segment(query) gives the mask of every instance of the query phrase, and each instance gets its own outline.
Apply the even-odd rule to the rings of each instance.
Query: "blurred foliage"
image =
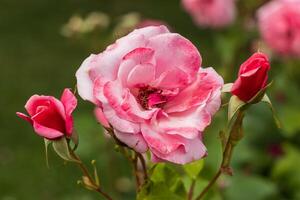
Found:
[[[58,96],[63,88],[75,86],[75,72],[85,57],[92,53],[100,52],[117,38],[127,33],[143,19],[153,19],[165,21],[174,32],[178,32],[192,41],[198,48],[203,58],[203,66],[211,66],[224,76],[226,82],[234,81],[239,66],[250,54],[258,49],[270,52],[261,44],[255,23],[255,10],[265,1],[238,1],[239,13],[236,23],[227,28],[218,30],[202,29],[194,25],[189,15],[182,10],[180,0],[26,0],[22,1],[12,0],[0,0],[0,90],[2,95],[0,121],[0,200],[35,199],[83,200],[100,199],[98,195],[80,188],[75,182],[80,178],[80,171],[72,164],[65,164],[49,149],[50,169],[47,169],[44,157],[44,146],[42,138],[35,136],[31,128],[15,116],[15,111],[23,111],[24,102],[34,93]],[[274,80],[274,84],[268,92],[284,128],[278,130],[273,121],[271,112],[268,107],[262,104],[254,106],[248,111],[245,121],[245,137],[235,149],[233,160],[234,177],[222,177],[205,199],[218,200],[222,199],[235,200],[242,199],[269,200],[295,200],[300,199],[299,155],[300,135],[300,106],[299,102],[300,94],[300,58],[285,58],[272,54],[272,68],[270,79]],[[115,151],[111,142],[102,132],[92,113],[93,106],[81,100],[74,117],[77,131],[80,138],[78,152],[87,164],[93,159],[97,160],[97,165],[104,189],[117,199],[134,199],[135,193],[134,184],[130,163]],[[148,184],[157,183],[151,191],[143,191],[152,194],[146,199],[179,199],[190,190],[191,181],[181,167],[172,165],[160,164],[154,168],[154,175]],[[218,134],[225,126],[226,109],[221,109],[213,123],[205,132],[205,143],[208,149],[208,155],[205,159],[203,170],[195,166],[186,169],[189,175],[195,176],[196,170],[201,171],[197,177],[194,195],[197,195],[216,171],[221,161],[221,144]],[[174,187],[167,185],[176,183]],[[164,176],[158,171],[164,171]]]

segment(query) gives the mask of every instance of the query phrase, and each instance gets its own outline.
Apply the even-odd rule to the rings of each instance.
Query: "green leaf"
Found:
[[[52,144],[55,151],[61,158],[67,161],[76,162],[80,162],[75,158],[73,158],[75,157],[71,155],[69,146],[68,145],[66,138],[62,137],[62,138],[53,141]]]
[[[231,89],[233,85],[233,83],[226,83],[228,84],[224,84],[221,90],[221,92],[225,93],[230,92],[231,92]]]
[[[151,176],[151,180],[155,183],[160,182],[164,182],[169,186],[171,186],[176,180],[179,176],[180,175],[176,174],[175,170],[170,167],[167,164],[163,163],[159,163],[161,164],[157,164],[155,168],[154,168]]]
[[[183,200],[184,198],[177,195],[173,192],[170,189],[166,184],[162,182],[156,183],[151,182],[146,189],[144,186],[137,196],[137,200],[177,200]]]
[[[281,124],[279,119],[273,106],[268,96],[266,95],[268,94],[265,94],[262,99],[261,101],[267,103],[269,106],[272,112],[273,118],[278,128],[281,128]]]
[[[233,95],[230,99],[228,107],[228,120],[230,123],[233,117],[234,117],[237,112],[238,111],[246,105],[246,103],[239,99],[237,96]]]
[[[48,147],[51,142],[51,141],[45,138],[44,137],[45,151],[46,164],[49,169],[49,165],[48,152]]]
[[[177,171],[172,168],[172,166],[164,163],[159,163],[161,164],[157,164],[150,170],[151,174],[149,182],[142,187],[137,197],[138,200],[154,200],[169,199],[180,200],[185,199],[186,195],[186,191],[181,177],[177,172]]]
[[[195,161],[191,163],[184,165],[183,167],[188,176],[193,179],[197,179],[197,178],[199,174],[203,168],[204,164],[204,160],[202,158],[201,160]]]

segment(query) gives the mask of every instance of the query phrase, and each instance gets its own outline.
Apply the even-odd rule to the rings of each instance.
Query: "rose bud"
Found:
[[[97,106],[96,115],[100,123],[105,126],[112,125],[116,138],[136,151],[143,153],[149,150],[152,154],[152,160],[156,162],[161,161],[167,161],[180,164],[184,164],[202,158],[207,155],[202,139],[204,129],[211,123],[214,114],[219,110],[221,102],[221,89],[223,85],[223,80],[213,68],[201,68],[202,59],[197,49],[189,40],[178,34],[172,33],[164,26],[148,26],[134,31],[119,39],[102,53],[89,56],[82,64],[76,73],[78,90],[79,95],[84,99],[92,102]]]
[[[234,83],[232,87],[231,92],[232,94],[237,96],[240,99],[245,102],[247,102],[253,98],[258,92],[266,86],[268,78],[268,72],[270,69],[270,64],[266,55],[262,53],[255,53],[246,61],[241,65],[239,71],[238,78]]]
[[[17,112],[17,115],[21,118],[29,122],[33,127],[35,132],[39,135],[47,139],[52,140],[57,139],[64,136],[69,137],[72,135],[73,129],[73,118],[71,114],[77,105],[77,99],[69,89],[65,89],[62,95],[60,100],[59,100],[52,96],[34,95],[26,102],[25,108],[28,112],[29,116],[23,113]]]

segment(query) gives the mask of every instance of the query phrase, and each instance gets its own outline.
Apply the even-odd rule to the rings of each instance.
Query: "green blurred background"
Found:
[[[53,200],[80,200],[101,199],[98,195],[88,191],[77,185],[76,181],[80,178],[80,172],[73,164],[65,164],[50,150],[50,169],[46,168],[43,139],[35,135],[30,126],[16,117],[15,111],[24,111],[23,105],[32,94],[45,94],[59,97],[64,87],[74,88],[76,82],[74,75],[83,60],[91,53],[99,53],[109,44],[132,29],[143,19],[153,19],[165,21],[173,31],[181,34],[192,41],[198,48],[203,58],[203,66],[213,66],[217,71],[225,76],[226,82],[233,82],[240,63],[256,51],[260,43],[254,20],[255,9],[261,5],[261,1],[238,1],[238,17],[234,25],[224,29],[214,30],[197,28],[188,14],[183,11],[179,0],[7,0],[0,0],[0,87],[1,95],[0,134],[0,200],[30,200],[34,199]],[[236,149],[233,162],[234,177],[222,177],[217,187],[213,199],[243,200],[288,199],[300,199],[300,103],[300,64],[299,59],[282,57],[273,55],[271,78],[274,83],[269,93],[283,125],[281,130],[277,130],[269,108],[265,105],[253,106],[248,113],[245,123],[245,137]],[[117,199],[134,199],[135,191],[130,164],[114,150],[114,146],[103,134],[93,115],[93,107],[90,103],[79,100],[79,105],[74,115],[76,128],[80,136],[80,142],[78,153],[86,163],[96,158],[103,187]],[[226,109],[222,109],[216,117],[215,121],[206,132],[205,139],[209,155],[205,160],[205,166],[198,181],[199,186],[214,174],[220,162],[221,151],[218,131],[225,126]],[[260,45],[261,51],[266,49]]]

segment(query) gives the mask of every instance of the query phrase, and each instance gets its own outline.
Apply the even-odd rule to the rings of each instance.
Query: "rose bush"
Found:
[[[206,155],[206,149],[202,142],[202,132],[210,123],[212,117],[219,108],[221,101],[220,97],[223,80],[212,68],[201,68],[201,57],[195,46],[187,39],[178,34],[172,33],[164,26],[152,26],[135,30],[108,47],[105,51],[97,55],[90,55],[82,64],[76,74],[79,95],[84,99],[92,102],[99,108],[96,112],[104,126],[111,125],[117,138],[137,151],[142,153],[150,149],[153,161],[168,161],[183,164],[201,158]]]
[[[242,100],[246,102],[250,100],[262,89],[266,86],[268,78],[268,72],[270,69],[270,64],[266,55],[262,53],[255,53],[243,63],[240,67],[239,71],[238,78],[234,83],[231,90],[232,94],[237,96]]]
[[[219,27],[223,27],[228,25],[232,23],[235,18],[236,9],[235,6],[235,0],[182,0],[183,6],[188,13],[190,13],[194,20],[196,24],[200,26]]]
[[[29,122],[33,127],[36,133],[41,136],[47,139],[52,140],[57,139],[64,136],[69,137],[72,135],[73,129],[73,122],[72,111],[76,108],[77,104],[77,99],[69,89],[65,89],[62,95],[60,100],[59,100],[52,96],[34,95],[26,102],[25,108],[30,116],[22,113],[18,112],[17,111],[17,115],[21,118]]]
[[[300,56],[300,0],[273,0],[260,8],[257,13],[259,28],[261,34],[263,39],[268,45],[270,47],[278,53],[287,55]]]

